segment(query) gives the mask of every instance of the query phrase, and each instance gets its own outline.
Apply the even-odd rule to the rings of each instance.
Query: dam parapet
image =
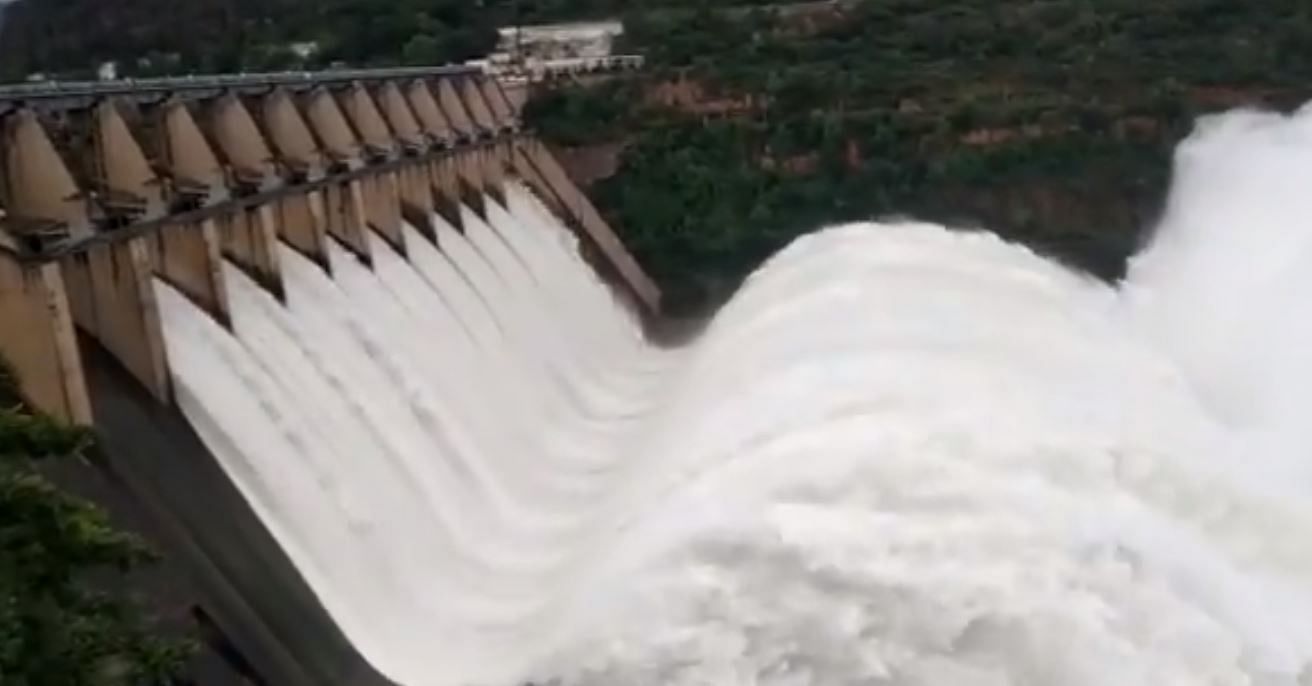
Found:
[[[442,249],[434,217],[461,231],[462,207],[478,211],[483,197],[502,198],[509,178],[521,182],[578,234],[580,249],[615,292],[643,316],[659,311],[660,292],[548,151],[522,124],[500,83],[472,67],[241,75],[0,87],[0,356],[10,363],[29,402],[54,417],[97,428],[111,468],[136,502],[170,534],[166,547],[186,562],[204,596],[207,613],[272,684],[386,684],[343,638],[278,544],[179,411],[154,282],[162,279],[223,326],[233,326],[224,262],[231,263],[280,300],[285,297],[279,255],[284,244],[330,272],[333,241],[370,266],[371,231],[404,257],[416,234]]]

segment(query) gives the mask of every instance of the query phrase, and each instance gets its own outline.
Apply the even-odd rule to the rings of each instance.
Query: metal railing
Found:
[[[525,64],[483,61],[470,63],[482,67],[487,73],[502,78],[526,78],[534,81],[557,78],[561,76],[639,70],[645,66],[645,58],[640,55],[609,55],[611,56],[546,59],[530,59]]]
[[[272,87],[277,86],[301,86],[395,79],[429,78],[475,74],[480,72],[476,67],[464,65],[451,65],[436,67],[424,67],[283,72],[192,76],[114,80],[110,81],[51,81],[5,85],[0,85],[0,101],[27,101],[76,97],[100,97],[129,94],[185,92],[191,90],[212,90]]]

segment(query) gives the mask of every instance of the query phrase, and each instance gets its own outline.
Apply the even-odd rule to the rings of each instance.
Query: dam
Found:
[[[165,532],[167,550],[195,577],[206,611],[266,684],[564,684],[1276,684],[1312,684],[1312,469],[1306,455],[1307,306],[1312,114],[1238,113],[1205,121],[1177,153],[1174,185],[1161,221],[1119,285],[1100,282],[991,235],[902,220],[830,227],[799,239],[761,267],[691,343],[653,344],[661,294],[493,82],[468,69],[438,69],[215,77],[0,91],[4,251],[0,251],[0,353],[15,367],[27,398],[51,415],[96,427],[113,472]]]
[[[389,384],[460,361],[470,371],[488,365],[442,340],[467,330],[487,355],[505,355],[499,375],[535,361],[517,326],[539,325],[550,311],[586,336],[620,336],[611,326],[578,319],[579,298],[611,302],[637,331],[659,308],[659,292],[543,146],[519,127],[518,115],[496,82],[469,68],[199,77],[148,81],[22,86],[1,90],[0,353],[14,368],[25,396],[52,417],[96,427],[114,472],[171,535],[167,549],[186,558],[206,595],[205,609],[270,684],[388,683],[362,659],[323,609],[325,602],[278,528],[305,523],[283,521],[256,490],[314,478],[310,462],[299,475],[248,472],[223,452],[260,434],[221,435],[234,427],[198,406],[217,388],[196,377],[218,372],[198,338],[249,337],[283,354],[289,327],[318,326],[326,346],[336,332],[330,320],[262,321],[281,307],[300,314],[317,299],[341,297],[332,279],[362,281],[360,296],[385,298],[363,339],[347,337],[314,361],[344,371],[340,377],[288,366],[290,389],[309,394],[355,391],[318,384]],[[404,421],[433,407],[391,406],[381,399],[361,417],[349,406],[328,404],[303,417],[325,429],[342,425],[354,460],[397,447],[389,439],[370,446],[375,431],[428,442],[438,428]],[[501,283],[519,269],[537,279],[547,259],[576,260],[596,282]],[[418,357],[377,361],[420,366],[371,377],[370,359],[395,336],[424,347],[404,351]],[[535,320],[502,320],[506,287],[544,289],[540,296],[516,290],[514,297],[543,297]],[[490,412],[480,396],[496,378],[445,378],[452,395],[470,394],[467,406]],[[395,459],[421,459],[413,451],[455,449],[430,443],[409,446]],[[522,400],[502,377],[504,413]],[[427,513],[411,511],[412,521],[383,520],[389,526],[418,526]],[[402,289],[404,301],[386,299],[383,289]],[[221,384],[239,380],[231,369],[219,375]],[[408,478],[436,476],[421,465]],[[470,419],[468,408],[442,420]],[[267,450],[288,445],[268,436]],[[287,455],[274,461],[296,472]],[[474,412],[486,424],[498,418]]]

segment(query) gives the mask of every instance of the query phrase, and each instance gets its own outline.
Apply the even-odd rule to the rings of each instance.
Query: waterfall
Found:
[[[180,408],[349,638],[379,670],[403,686],[558,682],[562,684],[1312,684],[1312,430],[1300,416],[1312,389],[1312,198],[1312,116],[1245,112],[1204,120],[1176,154],[1176,178],[1163,221],[1121,285],[1106,285],[985,233],[911,223],[832,226],[799,239],[758,270],[697,340],[674,351],[647,345],[637,322],[584,263],[572,236],[531,193],[513,182],[479,214],[462,207],[460,231],[434,215],[435,243],[406,226],[405,256],[374,236],[372,270],[334,244],[328,273],[288,247],[280,255],[287,299],[280,303],[233,266],[226,267],[234,328],[225,330],[168,285],[156,282]]]

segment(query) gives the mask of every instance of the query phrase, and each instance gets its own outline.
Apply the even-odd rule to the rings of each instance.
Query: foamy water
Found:
[[[1312,118],[1245,113],[1207,121],[1178,154],[1177,180],[1163,224],[1122,287],[1105,286],[985,233],[961,233],[921,224],[863,224],[830,228],[798,240],[756,273],[697,341],[680,350],[655,349],[580,259],[569,233],[516,184],[481,218],[464,209],[463,233],[435,218],[439,249],[408,228],[405,258],[376,238],[373,271],[335,247],[332,277],[290,249],[282,250],[286,307],[230,267],[235,337],[166,285],[158,286],[180,406],[348,636],[380,671],[404,686],[459,684],[953,684],[1312,684],[1312,428],[1301,416],[1312,393],[1312,212]]]

